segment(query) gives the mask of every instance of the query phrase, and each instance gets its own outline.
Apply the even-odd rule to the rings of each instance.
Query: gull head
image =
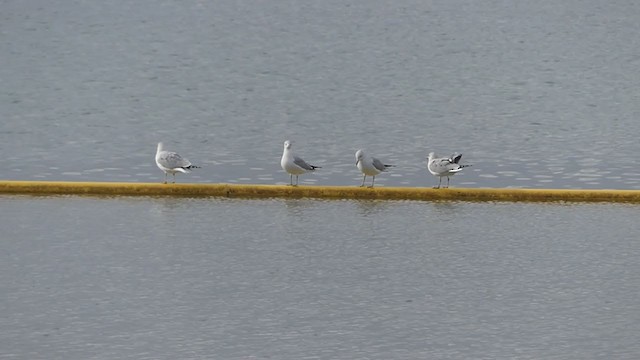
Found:
[[[428,156],[429,159],[433,159],[435,157],[435,153],[434,152],[430,152],[428,155]]]
[[[292,145],[293,142],[288,140],[287,139],[284,143],[284,147],[285,151],[287,149],[291,149]]]
[[[163,146],[164,147],[162,142],[159,142],[157,146],[157,151],[159,152],[163,150]]]
[[[356,166],[364,157],[364,152],[362,149],[358,149],[355,154],[356,160]]]

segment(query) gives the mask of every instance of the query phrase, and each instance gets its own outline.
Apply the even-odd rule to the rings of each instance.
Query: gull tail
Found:
[[[390,167],[394,167],[396,165],[392,165],[384,164],[383,166],[386,168]]]
[[[319,166],[309,165],[313,171],[314,170],[319,168],[323,168]]]
[[[190,166],[182,167],[177,169],[175,169],[184,173],[189,173],[191,169],[198,168],[200,168],[200,166],[192,165],[188,165]]]
[[[451,169],[450,172],[452,173],[456,173],[460,171],[464,168],[472,166],[473,165],[462,165],[456,164],[458,167],[454,169]]]

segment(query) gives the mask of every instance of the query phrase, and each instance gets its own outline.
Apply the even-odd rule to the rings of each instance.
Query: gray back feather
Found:
[[[191,166],[191,163],[185,158],[174,152],[162,151],[160,154],[158,161],[160,164],[166,168],[172,169],[179,168],[185,168]]]
[[[310,170],[308,171],[314,170],[314,167],[306,162],[302,159],[296,156],[294,156],[294,164],[306,170]]]
[[[373,162],[373,165],[377,170],[381,171],[385,171],[386,167],[380,160],[376,158],[372,158]]]
[[[455,170],[456,170],[462,167],[461,166],[453,162],[449,159],[443,158],[439,159],[435,159],[429,163],[429,167],[433,172],[440,173],[444,173]]]

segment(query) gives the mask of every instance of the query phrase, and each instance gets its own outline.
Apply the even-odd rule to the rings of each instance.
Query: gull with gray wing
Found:
[[[442,177],[447,177],[447,188],[449,187],[450,177],[454,175],[462,169],[472,165],[460,165],[459,162],[463,154],[455,154],[448,158],[436,158],[435,152],[430,152],[428,158],[428,171],[433,175],[439,177],[439,183],[436,189],[440,188],[442,180]]]
[[[321,167],[309,164],[301,158],[294,155],[292,149],[292,141],[288,140],[284,142],[284,147],[283,154],[281,160],[281,166],[286,172],[290,174],[290,185],[294,187],[293,180],[293,175],[297,176],[296,177],[296,182],[295,186],[299,185],[298,184],[298,176],[308,172],[312,172]]]
[[[200,167],[194,165],[188,160],[175,152],[164,150],[163,142],[159,142],[157,148],[155,159],[157,165],[165,174],[165,178],[164,183],[167,184],[167,174],[170,173],[173,175],[173,183],[175,183],[175,174],[178,172],[185,173],[189,173],[191,169]]]
[[[387,170],[387,168],[394,166],[385,164],[378,159],[373,157],[367,156],[364,151],[361,149],[355,153],[356,159],[356,165],[363,174],[363,181],[361,187],[365,186],[366,175],[373,177],[371,186],[369,187],[374,188],[375,176]]]

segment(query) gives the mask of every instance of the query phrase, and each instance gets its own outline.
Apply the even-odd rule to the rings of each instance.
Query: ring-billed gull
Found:
[[[441,185],[442,177],[447,177],[447,189],[449,186],[449,177],[454,175],[462,169],[472,165],[460,165],[459,162],[462,156],[462,154],[457,155],[455,154],[448,158],[436,158],[434,152],[430,152],[428,158],[428,168],[429,172],[435,176],[439,176],[439,184],[435,188],[439,189]]]
[[[374,188],[375,176],[385,171],[388,167],[392,167],[394,165],[387,165],[382,163],[379,159],[372,157],[366,155],[364,151],[361,149],[355,153],[356,159],[356,165],[360,171],[364,174],[363,181],[361,187],[365,185],[366,176],[368,175],[373,177],[371,186],[369,187]]]
[[[296,177],[296,187],[298,184],[298,176],[305,173],[313,171],[316,169],[322,167],[311,165],[309,164],[302,159],[294,155],[292,149],[292,142],[288,140],[284,142],[284,149],[283,154],[281,160],[281,166],[286,172],[290,174],[290,185],[294,186],[292,178],[294,174]]]
[[[157,148],[155,159],[157,165],[165,174],[165,178],[164,183],[167,184],[167,174],[172,172],[173,178],[173,183],[175,183],[175,174],[178,172],[187,173],[191,172],[189,170],[193,168],[199,168],[199,166],[192,165],[190,161],[175,152],[168,151],[164,150],[162,142],[159,142]]]

